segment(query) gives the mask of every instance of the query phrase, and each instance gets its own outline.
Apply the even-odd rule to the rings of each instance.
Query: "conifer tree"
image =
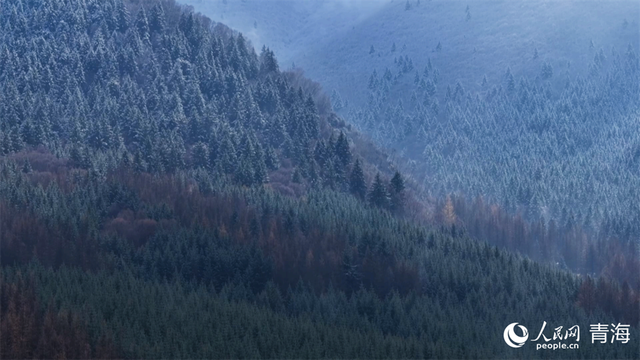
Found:
[[[166,26],[166,22],[164,10],[163,5],[159,2],[152,7],[150,14],[149,23],[149,28],[152,33],[161,34],[165,31]]]
[[[369,203],[377,207],[385,209],[389,207],[389,195],[387,191],[387,188],[381,178],[380,173],[377,173],[371,187],[368,197]]]
[[[267,74],[273,72],[279,72],[279,66],[276,58],[274,52],[265,46],[263,46],[260,57],[260,74]]]
[[[347,166],[351,161],[352,156],[348,141],[344,133],[341,132],[336,142],[334,150],[335,154],[340,160],[343,166]]]
[[[210,165],[209,160],[209,149],[206,144],[202,142],[197,142],[193,147],[192,154],[194,167],[199,168],[199,167],[204,168],[209,168]]]
[[[350,177],[350,190],[352,194],[356,195],[360,199],[364,200],[367,192],[367,186],[365,180],[364,173],[359,159],[356,159]]]
[[[127,31],[129,24],[129,19],[130,17],[129,12],[126,5],[124,1],[117,1],[116,4],[117,4],[117,8],[116,13],[118,30],[123,33]]]
[[[369,79],[368,85],[368,89],[370,90],[374,90],[377,88],[378,84],[378,77],[377,72],[374,68],[374,70]]]
[[[141,40],[148,44],[149,38],[149,26],[148,19],[145,12],[144,7],[140,7],[140,9],[137,14],[136,19],[136,29]]]
[[[279,161],[276,153],[273,147],[269,145],[266,150],[265,155],[265,164],[267,167],[267,169],[273,171],[273,170],[277,170],[279,167]]]
[[[551,78],[553,75],[553,69],[551,65],[551,64],[546,61],[545,61],[542,66],[541,77],[546,80],[547,79]]]
[[[293,172],[291,181],[298,184],[302,182],[302,176],[300,172],[299,168],[296,167]]]
[[[397,170],[390,182],[390,206],[391,210],[397,212],[401,212],[404,206],[405,196],[404,192],[405,188],[404,180],[401,174]]]
[[[23,173],[28,174],[32,172],[32,168],[30,163],[28,159],[26,160],[25,160],[23,164],[22,171]]]

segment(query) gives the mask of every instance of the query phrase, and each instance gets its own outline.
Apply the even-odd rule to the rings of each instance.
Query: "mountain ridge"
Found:
[[[443,82],[452,86],[459,80],[468,91],[481,91],[482,74],[486,75],[490,83],[499,83],[509,66],[516,77],[538,75],[544,60],[550,61],[555,69],[567,70],[567,60],[572,63],[571,73],[585,75],[592,55],[583,56],[592,41],[597,51],[601,48],[610,53],[612,45],[621,51],[629,44],[637,44],[638,18],[640,7],[633,1],[602,2],[556,1],[547,2],[517,1],[452,2],[448,1],[377,1],[370,5],[356,1],[349,7],[347,1],[292,2],[282,1],[256,2],[248,1],[210,2],[198,0],[185,0],[181,2],[215,19],[225,16],[229,26],[255,36],[250,38],[260,46],[265,44],[279,51],[282,63],[289,66],[292,62],[305,69],[309,77],[322,83],[329,93],[336,89],[343,98],[359,105],[364,105],[366,100],[362,86],[375,68],[381,73],[387,67],[394,70],[393,57],[410,56],[418,72],[423,70],[429,58],[440,71]],[[288,14],[295,19],[299,16],[307,21],[301,28],[288,21],[269,22],[270,17],[277,18]],[[322,35],[336,21],[339,33],[325,39]],[[274,22],[291,31],[279,30],[261,31],[261,26],[273,26]],[[331,7],[343,7],[344,14],[339,17],[322,6]],[[312,16],[295,9],[306,6],[318,12]],[[291,40],[291,48],[284,39],[288,36],[300,36],[300,41]],[[533,59],[536,48],[539,54],[539,60]],[[444,48],[440,51],[435,51],[439,42]],[[368,54],[371,46],[377,51],[373,54]],[[397,52],[390,52],[395,41]],[[470,20],[466,19],[468,5]],[[258,28],[252,25],[259,19]],[[406,11],[406,3],[412,4]],[[595,26],[604,22],[606,26]]]

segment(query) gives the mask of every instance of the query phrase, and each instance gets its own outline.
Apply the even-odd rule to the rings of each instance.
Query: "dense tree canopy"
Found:
[[[428,59],[424,71],[415,73],[413,88],[408,91],[402,79],[413,64],[407,55],[398,57],[395,72],[387,68],[381,78],[375,69],[368,80],[369,102],[366,107],[342,110],[346,117],[378,142],[397,149],[408,161],[407,169],[414,178],[422,179],[423,185],[431,195],[440,199],[453,194],[463,200],[455,207],[468,216],[460,223],[475,236],[487,241],[502,245],[499,234],[479,231],[475,223],[488,220],[473,204],[479,196],[488,206],[496,205],[515,222],[525,222],[529,241],[522,237],[509,247],[538,260],[567,264],[573,271],[589,274],[610,273],[605,262],[635,263],[627,272],[640,274],[640,228],[637,220],[640,216],[640,144],[638,116],[640,112],[640,59],[631,43],[628,48],[608,51],[591,49],[592,59],[589,73],[574,77],[565,72],[554,71],[548,61],[541,62],[541,75],[534,78],[519,78],[508,67],[500,84],[491,85],[483,78],[483,92],[467,93],[460,83],[439,92],[437,86],[439,74]],[[601,260],[591,261],[586,254],[592,251],[603,254],[620,245],[624,250],[618,252],[626,261],[603,255]]]
[[[470,238],[460,228],[459,220],[470,217],[455,198],[448,197],[445,226],[426,227],[408,220],[404,214],[419,207],[410,192],[410,179],[369,159],[367,144],[340,125],[313,84],[296,73],[281,73],[274,54],[266,47],[259,57],[243,36],[168,1],[78,0],[11,0],[0,2],[0,261],[0,358],[428,358],[549,357],[532,349],[509,349],[501,339],[505,325],[514,321],[535,325],[551,319],[555,326],[617,321],[631,324],[631,339],[638,339],[638,293],[633,284],[581,277]],[[633,344],[590,345],[587,341],[569,356],[582,358],[637,358]]]

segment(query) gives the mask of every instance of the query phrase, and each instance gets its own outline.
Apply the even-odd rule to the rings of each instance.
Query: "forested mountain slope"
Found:
[[[500,204],[513,213],[519,211],[532,221],[553,219],[562,224],[573,221],[589,228],[634,238],[640,234],[635,221],[640,214],[637,202],[640,177],[640,128],[637,120],[640,115],[640,62],[634,47],[630,44],[625,51],[608,53],[593,50],[594,58],[590,63],[590,73],[574,77],[562,75],[564,84],[561,89],[554,89],[552,81],[556,76],[551,68],[536,78],[517,77],[508,69],[499,83],[485,82],[483,92],[468,91],[459,83],[453,87],[447,86],[444,98],[436,95],[437,69],[429,62],[420,70],[406,71],[405,60],[401,61],[396,71],[373,72],[368,85],[369,106],[350,110],[347,118],[379,142],[398,148],[408,157],[415,160],[414,175],[423,177],[425,184],[433,193],[441,196],[454,192],[461,192],[467,196],[482,196]],[[413,84],[402,99],[394,101],[390,98],[399,91],[399,78],[413,78]]]
[[[544,232],[554,232],[553,228],[580,229],[584,236],[569,235],[560,242],[577,242],[582,254],[550,254],[552,258],[580,272],[600,271],[586,250],[596,242],[608,243],[621,241],[632,246],[631,256],[636,258],[640,248],[640,230],[637,223],[640,213],[638,205],[640,182],[640,124],[640,60],[632,43],[624,49],[607,51],[593,47],[585,52],[594,58],[588,61],[588,71],[574,75],[564,70],[560,72],[548,61],[542,61],[540,72],[534,76],[518,76],[508,67],[500,80],[492,83],[484,78],[481,92],[467,90],[459,81],[455,86],[444,86],[444,97],[435,90],[441,86],[438,69],[428,60],[425,65],[416,66],[407,58],[399,59],[394,70],[373,71],[368,84],[369,106],[346,110],[348,119],[379,142],[398,149],[401,154],[415,161],[412,172],[436,196],[444,197],[454,192],[467,199],[479,197],[523,218]],[[547,258],[538,250],[526,252],[534,258]],[[532,236],[534,247],[543,242],[542,237]],[[401,83],[409,78],[414,79],[409,87]]]
[[[281,73],[273,52],[265,47],[259,56],[242,35],[167,1],[77,0],[13,0],[0,2],[0,263],[0,358],[516,358],[549,357],[530,344],[522,349],[509,349],[501,339],[505,325],[515,321],[537,326],[544,321],[565,326],[617,321],[629,324],[632,343],[597,346],[583,340],[579,350],[550,357],[605,358],[637,358],[639,294],[628,284],[580,276],[537,263],[465,236],[454,223],[428,229],[402,217],[412,205],[419,206],[404,179],[373,146],[360,139],[333,114],[318,87],[296,73]]]
[[[332,90],[332,105],[349,123],[387,149],[394,149],[405,173],[412,176],[435,199],[455,198],[451,219],[475,237],[516,250],[538,260],[552,262],[584,274],[605,273],[619,278],[622,273],[637,274],[640,249],[638,190],[640,186],[640,125],[640,75],[638,54],[640,4],[632,1],[591,2],[487,1],[464,3],[448,1],[352,1],[268,2],[235,1],[215,2],[186,0],[196,9],[219,17],[225,16],[231,25],[247,31],[256,43],[270,42],[314,78],[322,79],[325,87]],[[503,240],[499,230],[486,231],[475,223],[497,222],[487,213],[492,205],[511,217],[512,228],[525,227],[518,240]],[[428,216],[438,221],[446,202],[442,200]],[[290,14],[291,21],[270,21]],[[314,40],[298,44],[297,38]]]

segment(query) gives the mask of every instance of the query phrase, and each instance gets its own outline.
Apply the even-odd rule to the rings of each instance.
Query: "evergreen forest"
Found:
[[[0,359],[320,358],[429,358],[528,358],[637,359],[640,354],[639,166],[638,127],[639,64],[633,48],[606,56],[590,78],[573,81],[558,90],[540,79],[516,81],[509,72],[505,85],[476,96],[456,87],[441,105],[431,92],[436,85],[430,67],[417,73],[413,100],[396,105],[384,99],[395,75],[371,75],[371,108],[342,116],[333,111],[338,102],[298,71],[281,69],[275,53],[266,46],[256,50],[244,35],[170,0],[2,0],[0,10]],[[514,321],[527,326],[533,339],[546,320],[548,338],[556,327],[581,326],[580,349],[568,351],[536,351],[534,343],[515,350],[504,343],[503,330]],[[629,324],[629,342],[591,343],[590,323]],[[425,161],[390,154],[388,141],[423,146]],[[484,197],[473,191],[487,188],[480,180],[489,176],[501,179]],[[515,178],[509,166],[532,169]],[[593,163],[587,175],[575,164]],[[579,187],[575,177],[590,178]],[[501,157],[499,169],[491,157]]]

